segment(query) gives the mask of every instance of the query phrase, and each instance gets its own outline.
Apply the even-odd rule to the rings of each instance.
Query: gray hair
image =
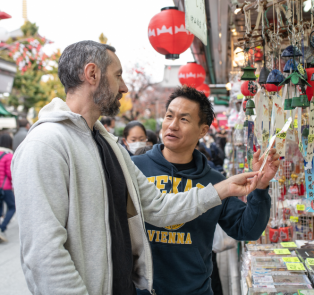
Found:
[[[107,49],[115,53],[115,48],[109,45],[99,43],[91,40],[81,41],[68,46],[63,52],[59,60],[58,75],[61,82],[65,88],[66,93],[71,89],[75,89],[84,82],[81,80],[82,74],[83,75],[86,64],[90,63],[94,63],[100,68],[102,75],[106,73],[106,69],[111,62],[111,60],[107,52]]]

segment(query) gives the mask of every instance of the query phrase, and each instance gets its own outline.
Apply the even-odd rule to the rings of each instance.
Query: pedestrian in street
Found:
[[[13,155],[12,146],[12,138],[9,133],[3,132],[0,136],[0,183],[1,187],[0,188],[0,214],[2,221],[0,225],[0,242],[7,242],[8,240],[5,233],[8,225],[13,216],[15,212],[15,202],[12,185],[11,167],[11,163]],[[7,212],[3,218],[3,203],[5,203],[7,207]]]
[[[153,287],[157,294],[186,295],[192,294],[199,295],[206,295],[221,294],[221,286],[214,284],[215,292],[211,289],[211,274],[214,280],[217,278],[217,272],[213,273],[212,252],[213,239],[217,223],[231,237],[237,240],[257,240],[266,228],[270,213],[271,199],[268,193],[269,182],[275,175],[279,166],[279,156],[273,148],[264,169],[265,173],[258,183],[257,189],[247,196],[247,204],[234,197],[223,200],[221,205],[212,208],[193,220],[186,223],[182,222],[161,227],[156,226],[146,222],[145,227],[151,244],[154,264],[154,280]],[[162,192],[181,192],[190,190],[196,187],[201,188],[206,186],[210,183],[218,185],[223,183],[225,179],[223,175],[209,166],[207,158],[195,149],[196,144],[207,132],[214,118],[213,108],[206,95],[191,87],[183,86],[174,91],[166,104],[166,113],[162,124],[163,144],[154,145],[153,149],[142,155],[132,157],[133,162],[144,174]],[[263,161],[263,157],[259,160],[260,151],[254,154],[253,163],[253,170],[258,171]],[[148,295],[149,291],[137,290],[138,295]]]
[[[27,119],[23,118],[23,119],[18,120],[18,123],[19,129],[15,135],[14,134],[13,141],[13,150],[14,152],[17,148],[25,138],[27,134],[30,127],[30,124]]]
[[[146,146],[147,138],[146,130],[143,124],[137,121],[130,121],[125,127],[123,133],[123,143],[128,152],[130,156],[134,155],[137,149],[142,148]]]
[[[114,134],[115,130],[115,118],[111,117],[102,117],[100,121],[109,133]]]
[[[216,186],[209,184],[202,189],[194,188],[184,193],[172,194],[162,193],[152,184],[146,178],[134,164],[125,149],[118,143],[118,139],[107,131],[97,118],[101,116],[115,116],[119,111],[121,96],[128,91],[122,77],[122,67],[113,47],[93,41],[82,41],[66,47],[59,60],[58,74],[66,93],[66,101],[56,97],[40,111],[38,120],[33,126],[15,154],[12,161],[13,181],[16,198],[20,238],[21,263],[31,294],[86,295],[136,295],[135,287],[152,291],[152,264],[151,249],[144,228],[144,218],[149,223],[159,227],[191,221],[213,207],[221,204],[222,200],[232,195],[243,195],[254,190],[262,175],[254,172],[242,174],[232,177]]]
[[[157,144],[158,140],[156,133],[150,130],[146,130],[147,138],[146,146],[147,145],[148,145],[152,146],[156,144]]]

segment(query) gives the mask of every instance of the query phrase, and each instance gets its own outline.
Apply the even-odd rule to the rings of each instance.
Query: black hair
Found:
[[[124,138],[126,139],[128,137],[129,133],[129,131],[133,128],[137,126],[141,128],[142,128],[143,132],[144,130],[145,135],[147,135],[146,130],[143,124],[138,121],[132,121],[128,123],[125,127],[123,133]]]
[[[146,130],[147,140],[148,142],[152,142],[154,146],[156,143],[157,145],[158,140],[157,136],[154,132],[150,130]]]
[[[100,120],[100,123],[101,121],[102,125],[105,125],[110,126],[112,121],[115,119],[111,117],[102,117]]]
[[[211,103],[204,93],[197,90],[195,88],[184,85],[185,86],[179,87],[170,95],[170,96],[166,104],[166,109],[167,111],[170,104],[174,99],[178,97],[182,97],[198,103],[199,105],[199,116],[200,118],[199,125],[206,124],[209,126],[211,125],[215,117],[213,107]]]
[[[19,119],[18,122],[18,126],[21,127],[27,127],[27,126],[29,123],[27,119],[23,118],[21,119]]]
[[[135,151],[134,155],[140,155],[145,154],[145,153],[153,148],[153,146],[149,145],[141,148],[139,148]]]
[[[12,145],[13,141],[11,135],[7,132],[2,132],[0,135],[0,147],[9,148],[7,149],[12,149]]]
[[[90,63],[94,63],[100,68],[102,76],[104,75],[108,66],[112,62],[107,52],[109,50],[115,53],[115,48],[112,46],[89,40],[85,40],[87,41],[82,41],[72,44],[65,48],[59,60],[58,67],[58,74],[59,78],[65,89],[66,94],[69,90],[73,90],[79,86],[83,83],[82,76],[84,72],[84,68],[86,64]]]

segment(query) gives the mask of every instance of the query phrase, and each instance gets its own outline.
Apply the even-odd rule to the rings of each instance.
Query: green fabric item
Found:
[[[0,117],[16,117],[16,116],[7,111],[1,102],[0,103]]]

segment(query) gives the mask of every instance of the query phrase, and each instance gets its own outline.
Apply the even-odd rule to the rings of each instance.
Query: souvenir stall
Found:
[[[230,77],[231,89],[230,93],[229,126],[232,130],[229,134],[230,143],[226,146],[226,155],[225,168],[230,176],[245,171],[252,171],[253,153],[260,149],[266,160],[271,147],[275,147],[280,156],[280,165],[277,175],[270,183],[269,192],[272,201],[269,223],[261,237],[256,241],[243,242],[241,253],[241,294],[314,294],[313,286],[314,280],[314,244],[313,240],[314,218],[314,169],[313,162],[314,140],[314,101],[313,97],[314,83],[314,1],[310,1],[310,18],[303,18],[303,1],[265,1],[245,2],[237,7],[245,19],[245,28],[244,35],[237,39],[234,45],[242,55],[242,72],[231,72]],[[251,22],[252,12],[256,14],[255,23]],[[264,170],[265,160],[260,170]],[[268,14],[272,14],[271,21]]]

